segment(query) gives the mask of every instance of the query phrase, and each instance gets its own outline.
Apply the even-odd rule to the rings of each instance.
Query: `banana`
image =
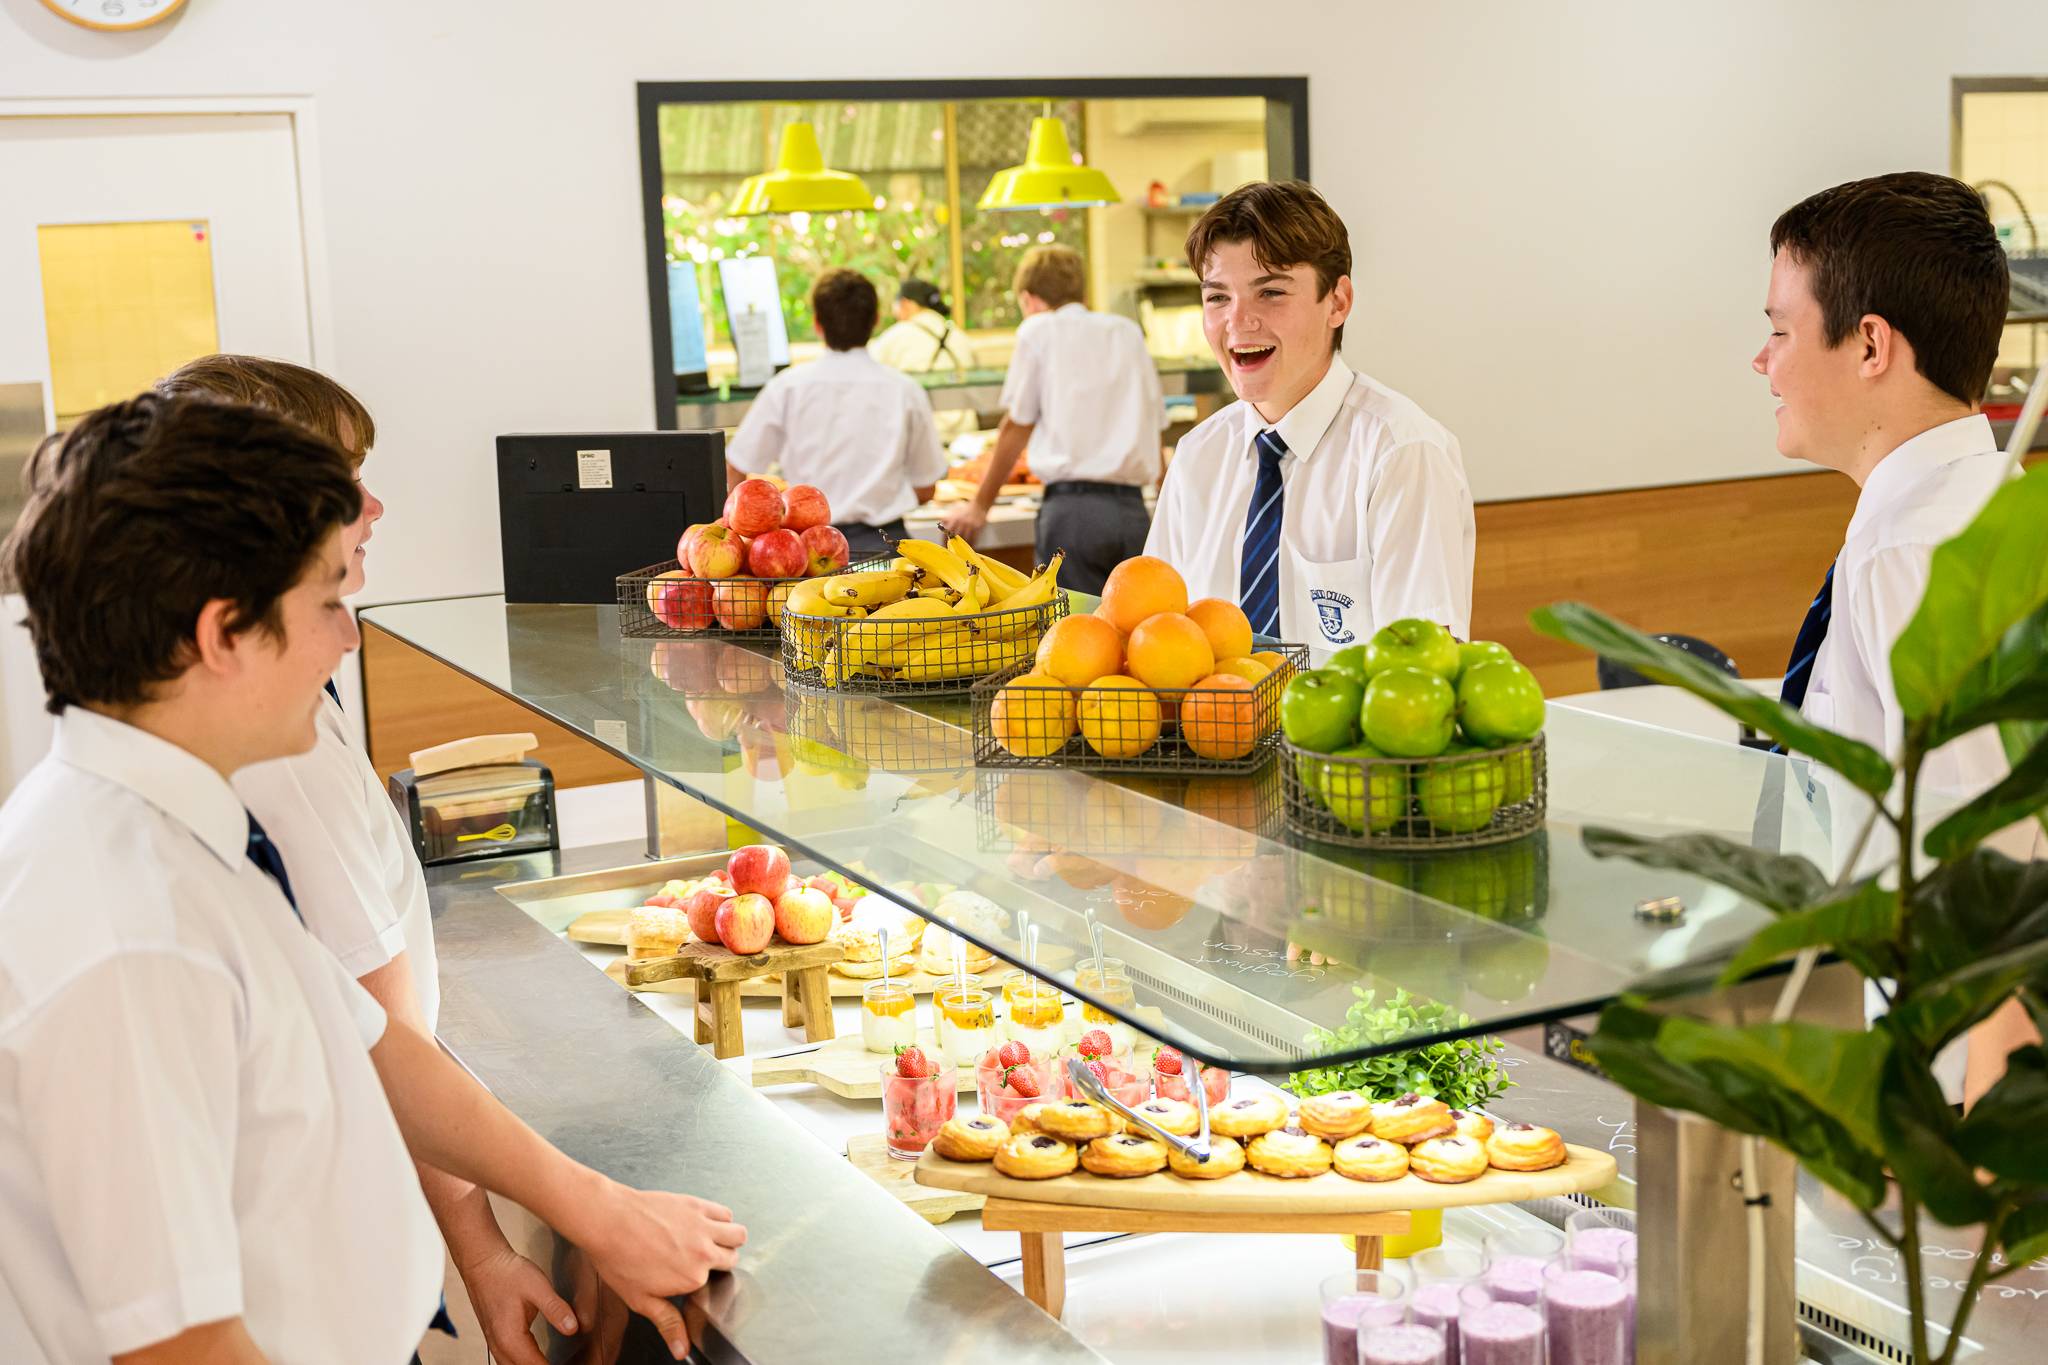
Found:
[[[913,590],[916,597],[941,601],[950,607],[958,605],[961,595],[954,589],[940,585],[925,585]]]
[[[974,642],[971,633],[963,638],[940,639],[928,637],[925,649],[908,657],[895,673],[895,680],[909,682],[953,680],[990,674],[1025,661],[1036,651],[1029,641]]]
[[[904,556],[899,555],[892,559],[888,567],[891,571],[908,573],[915,579],[922,579],[924,572],[915,562]]]
[[[973,581],[980,577],[980,571],[946,548],[930,542],[907,538],[897,543],[900,556],[908,558],[927,571],[928,579],[935,578],[964,595],[971,593]]]
[[[993,595],[990,577],[979,571],[978,566],[970,566],[971,582],[974,597],[980,608],[985,611]]]
[[[1052,561],[1021,589],[993,604],[989,609],[990,614],[1020,612],[1025,614],[996,617],[985,629],[988,638],[1000,640],[1016,639],[1036,630],[1043,624],[1042,614],[1023,610],[1052,603],[1057,590],[1057,574],[1063,558],[1062,554],[1056,553]]]
[[[807,579],[799,581],[791,591],[783,608],[785,613],[806,616],[836,617],[848,614],[847,605],[829,600],[825,594],[827,579]]]
[[[876,606],[901,600],[915,585],[911,574],[892,570],[870,570],[839,574],[824,580],[823,594],[828,601],[844,605]]]
[[[975,551],[962,537],[955,536],[948,539],[947,548],[964,562],[977,567],[991,580],[992,595],[998,598],[1014,593],[1025,585],[1029,576],[1001,562]]]
[[[863,668],[875,655],[912,642],[926,634],[926,628],[907,623],[948,619],[953,613],[945,603],[934,598],[911,597],[875,609],[864,623],[842,627],[840,665],[849,672]]]

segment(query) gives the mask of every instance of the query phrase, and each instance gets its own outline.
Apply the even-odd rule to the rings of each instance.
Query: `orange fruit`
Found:
[[[1251,625],[1245,614],[1236,604],[1221,598],[1205,598],[1191,604],[1184,613],[1202,628],[1210,643],[1214,656],[1219,660],[1249,655],[1254,643]]]
[[[1176,613],[1159,613],[1145,619],[1131,634],[1125,650],[1129,674],[1151,687],[1165,689],[1185,689],[1215,671],[1215,657],[1203,629],[1187,616]]]
[[[1058,678],[1033,671],[1004,684],[991,703],[990,718],[992,732],[999,745],[1013,755],[1029,758],[1045,757],[1057,752],[1074,732],[1076,721],[1076,704],[1072,693]]]
[[[1096,679],[1080,692],[1077,723],[1085,741],[1100,755],[1111,758],[1132,758],[1149,750],[1157,740],[1163,726],[1159,702],[1153,692],[1135,677],[1110,675]]]
[[[1185,613],[1188,607],[1186,586],[1180,575],[1164,560],[1148,556],[1139,556],[1124,561],[1111,571],[1104,585],[1099,612],[1128,636],[1148,617],[1162,613]]]
[[[1281,675],[1281,686],[1293,676],[1293,668],[1284,654],[1273,650],[1262,650],[1253,653],[1250,657],[1266,664],[1269,669],[1278,671]]]
[[[1036,654],[1035,672],[1051,676],[1071,688],[1079,688],[1097,678],[1120,673],[1123,667],[1124,643],[1122,635],[1107,621],[1094,615],[1065,617],[1054,623],[1042,639]]]
[[[1214,674],[1204,677],[1181,699],[1179,717],[1182,737],[1192,751],[1200,757],[1223,760],[1236,759],[1248,754],[1262,736],[1251,682],[1231,674]]]
[[[1273,670],[1272,666],[1255,656],[1219,657],[1215,671],[1219,674],[1235,675],[1255,684]]]

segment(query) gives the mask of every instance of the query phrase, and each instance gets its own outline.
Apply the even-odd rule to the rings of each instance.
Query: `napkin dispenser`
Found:
[[[533,733],[470,737],[412,753],[410,768],[392,774],[389,793],[406,820],[411,838],[424,866],[432,866],[554,849],[560,841],[553,775],[543,762],[525,757],[538,743]]]

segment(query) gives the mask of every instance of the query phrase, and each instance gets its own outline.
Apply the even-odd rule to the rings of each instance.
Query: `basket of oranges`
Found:
[[[1236,605],[1218,598],[1189,603],[1184,581],[1164,560],[1141,556],[1119,564],[1105,583],[1101,604],[1093,614],[1062,618],[1046,631],[1033,660],[978,682],[972,691],[976,763],[991,767],[1064,767],[1138,772],[1251,771],[1263,764],[1278,745],[1279,700],[1289,678],[1307,665],[1307,650],[1297,645],[1257,650],[1249,622]]]

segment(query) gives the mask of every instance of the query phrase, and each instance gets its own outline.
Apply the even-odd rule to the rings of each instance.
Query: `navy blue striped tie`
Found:
[[[299,912],[281,854],[253,813],[249,813],[248,820],[247,858],[262,871],[272,878],[295,913]]]
[[[1280,465],[1289,451],[1276,431],[1269,429],[1255,437],[1259,468],[1248,510],[1240,557],[1240,605],[1255,632],[1276,640],[1279,635],[1279,551],[1284,509],[1284,488]]]
[[[1832,580],[1835,566],[1831,563],[1820,589],[1810,606],[1796,637],[1781,688],[1780,701],[1796,710],[1802,706],[1807,694],[1818,652],[1829,630],[1832,607]],[[1774,745],[1772,752],[1784,752],[1783,747]]]

